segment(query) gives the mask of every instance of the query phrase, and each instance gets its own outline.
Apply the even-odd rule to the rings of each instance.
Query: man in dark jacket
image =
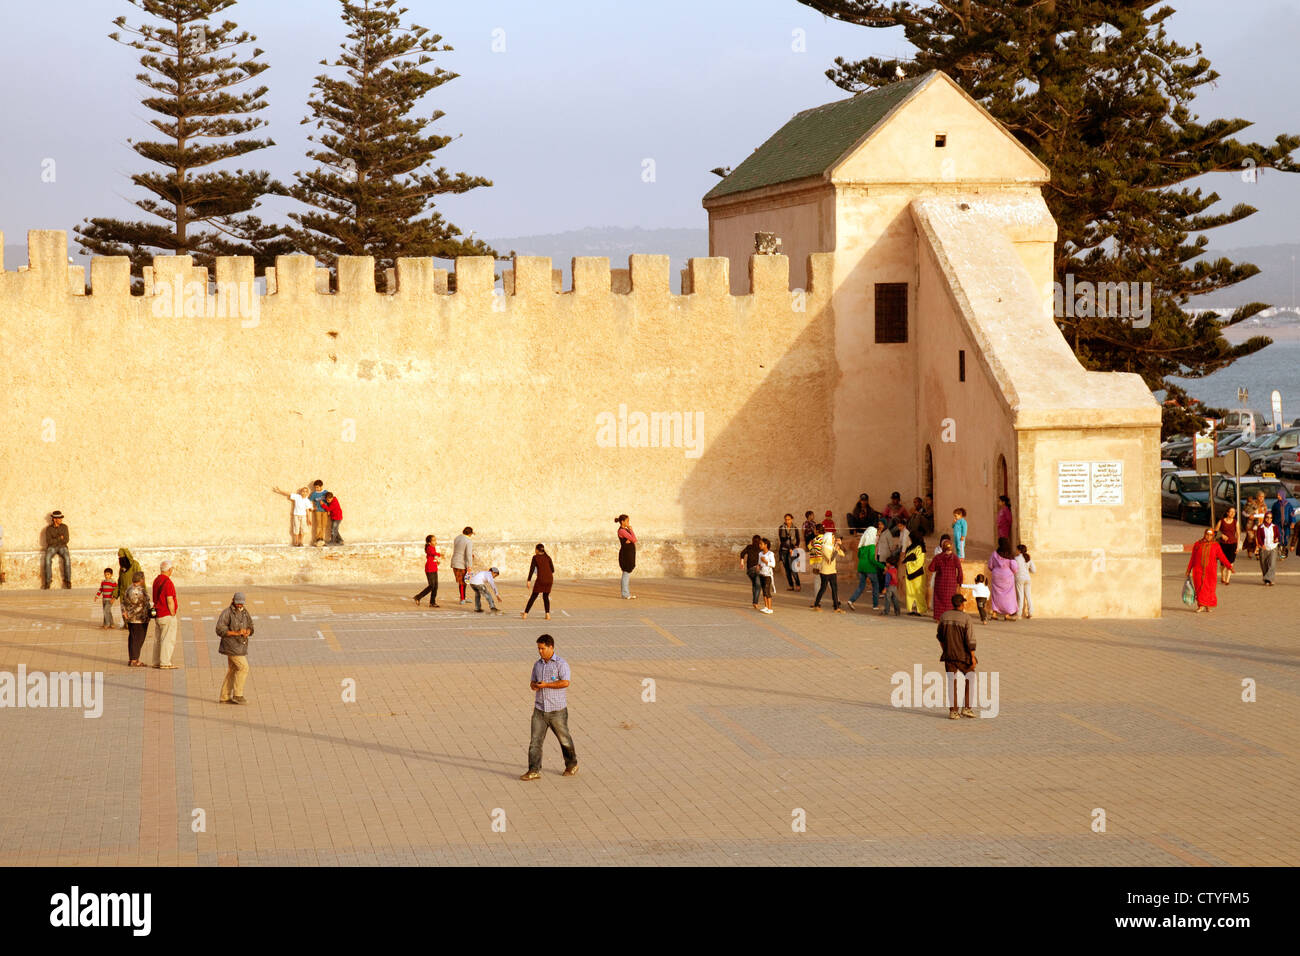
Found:
[[[57,510],[51,514],[51,524],[45,528],[45,543],[43,569],[43,589],[50,589],[53,569],[52,565],[55,555],[61,559],[62,585],[65,589],[71,588],[70,573],[70,557],[68,548],[69,538],[69,530],[67,525],[63,524],[63,513]]]
[[[220,639],[219,653],[228,657],[228,669],[221,688],[219,701],[237,704],[247,704],[243,692],[249,669],[247,661],[248,641],[254,630],[253,621],[245,606],[245,595],[240,592],[234,594],[230,606],[223,610],[217,620],[215,630]]]
[[[973,718],[977,716],[970,705],[975,684],[976,644],[969,615],[960,609],[964,603],[964,598],[959,592],[951,597],[952,608],[944,612],[939,619],[936,636],[941,648],[941,659],[945,664],[950,697],[950,720],[965,717]],[[964,685],[965,695],[965,706],[958,707],[958,685]]]

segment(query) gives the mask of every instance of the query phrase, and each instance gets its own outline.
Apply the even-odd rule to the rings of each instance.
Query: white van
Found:
[[[1252,436],[1263,434],[1268,428],[1270,423],[1258,410],[1244,409],[1234,409],[1226,413],[1219,426],[1219,431],[1242,431]]]

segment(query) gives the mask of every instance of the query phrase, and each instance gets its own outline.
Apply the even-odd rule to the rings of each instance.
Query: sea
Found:
[[[1273,343],[1260,351],[1234,362],[1226,368],[1200,379],[1172,379],[1192,396],[1212,407],[1227,409],[1243,407],[1259,410],[1267,419],[1272,420],[1271,397],[1272,390],[1280,391],[1282,400],[1282,422],[1288,425],[1300,417],[1300,323],[1273,324],[1265,321],[1256,325],[1247,320],[1249,328],[1235,327],[1229,335],[1230,341],[1238,342],[1252,335],[1267,335],[1274,339]],[[1247,389],[1249,397],[1244,404],[1238,401],[1238,388]],[[1163,398],[1163,393],[1157,392],[1157,398]]]

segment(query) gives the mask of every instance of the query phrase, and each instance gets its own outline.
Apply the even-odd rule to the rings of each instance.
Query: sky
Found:
[[[430,94],[423,104],[447,114],[431,128],[458,138],[437,155],[440,165],[492,179],[495,186],[440,199],[439,210],[463,231],[487,238],[559,232],[591,226],[704,228],[708,221],[699,199],[717,180],[710,168],[735,165],[797,111],[846,96],[823,76],[835,57],[907,56],[901,30],[875,30],[834,22],[791,0],[659,0],[654,3],[506,0],[485,4],[407,0],[407,19],[428,27],[455,48],[436,63],[461,75]],[[141,18],[127,0],[0,0],[0,55],[7,93],[0,102],[0,230],[9,244],[22,243],[29,228],[71,229],[85,216],[134,217],[131,200],[141,195],[126,177],[145,166],[125,140],[148,137],[136,51],[108,40],[114,17]],[[1300,0],[1257,0],[1235,5],[1216,0],[1171,0],[1177,11],[1169,32],[1182,43],[1200,42],[1222,78],[1194,104],[1202,117],[1244,117],[1256,123],[1239,136],[1269,143],[1279,131],[1300,132],[1295,52],[1300,35]],[[243,0],[224,14],[255,34],[271,67],[259,79],[270,87],[265,117],[277,146],[244,158],[287,182],[305,165],[307,100],[322,58],[333,59],[344,36],[336,0]],[[1246,221],[1211,232],[1211,247],[1228,249],[1300,239],[1300,176],[1263,172],[1253,184],[1232,173],[1203,177],[1200,186],[1218,192],[1226,204],[1246,202],[1260,210]],[[297,207],[291,201],[272,198],[261,212],[272,220]],[[647,159],[654,162],[653,182],[644,177]]]

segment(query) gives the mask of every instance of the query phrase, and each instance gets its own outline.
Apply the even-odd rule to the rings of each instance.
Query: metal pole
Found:
[[[1241,508],[1240,480],[1239,469],[1239,459],[1236,450],[1234,450],[1233,457],[1233,462],[1234,484],[1236,503],[1236,519],[1240,530],[1242,526],[1242,520],[1243,516]]]

